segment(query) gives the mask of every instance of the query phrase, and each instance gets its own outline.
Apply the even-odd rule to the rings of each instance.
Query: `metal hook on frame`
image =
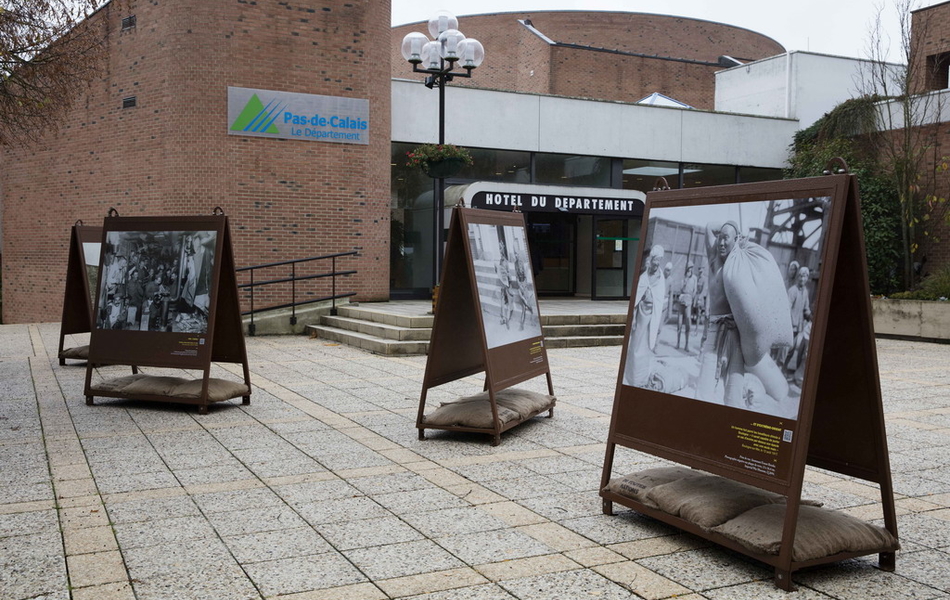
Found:
[[[841,157],[836,157],[829,160],[823,172],[824,175],[841,174],[845,174],[851,172],[845,160]]]

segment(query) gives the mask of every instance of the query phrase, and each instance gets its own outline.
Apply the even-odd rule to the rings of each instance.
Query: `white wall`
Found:
[[[792,135],[801,127],[794,120],[703,111],[454,87],[446,87],[446,142],[466,146],[529,151],[778,168],[785,166]],[[438,138],[438,90],[427,88],[418,81],[392,80],[392,140],[413,143],[435,142]]]
[[[841,102],[862,95],[862,77],[869,75],[869,62],[864,60],[805,52],[792,52],[721,71],[716,74],[715,105],[716,111],[797,119],[801,128],[806,128]],[[886,65],[896,70],[900,65]]]

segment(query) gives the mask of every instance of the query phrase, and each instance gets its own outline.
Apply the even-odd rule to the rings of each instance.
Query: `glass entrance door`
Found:
[[[593,258],[592,299],[629,299],[634,270],[633,265],[637,245],[640,221],[636,219],[615,219],[594,217],[594,247]]]
[[[573,295],[575,291],[575,253],[576,225],[573,217],[561,215],[556,213],[526,212],[528,245],[530,250],[536,285],[540,295]]]

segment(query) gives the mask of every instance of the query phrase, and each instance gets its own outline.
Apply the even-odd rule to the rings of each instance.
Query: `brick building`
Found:
[[[481,41],[490,57],[479,69],[477,81],[457,80],[456,84],[512,91],[628,102],[635,102],[656,92],[701,109],[712,109],[714,102],[714,72],[735,64],[723,56],[746,62],[784,53],[785,49],[771,38],[749,30],[720,23],[674,16],[621,12],[540,11],[464,16],[463,33]],[[405,62],[400,53],[401,40],[410,31],[425,31],[425,23],[415,23],[392,28],[393,77],[406,77]]]
[[[230,216],[238,267],[352,250],[359,254],[342,268],[358,270],[348,285],[363,300],[427,296],[434,282],[432,263],[436,249],[432,179],[407,170],[400,159],[415,144],[433,140],[434,100],[398,53],[404,33],[425,29],[420,23],[390,28],[390,2],[195,0],[125,0],[104,5],[91,19],[108,21],[108,57],[102,77],[89,84],[58,128],[33,146],[0,148],[4,322],[53,321],[60,317],[69,227],[78,220],[97,225],[112,206],[123,216],[208,213],[218,205]],[[449,141],[470,147],[477,159],[475,168],[460,173],[449,185],[488,181],[646,190],[658,173],[668,176],[674,188],[779,178],[794,121],[713,113],[715,72],[738,61],[753,60],[785,52],[774,40],[746,29],[706,21],[640,13],[539,11],[462,17],[464,33],[482,40],[489,57],[472,80],[455,79],[449,107]],[[572,216],[528,215],[530,243],[542,243],[547,267],[540,290],[552,294],[626,298],[632,276],[638,214],[612,219],[590,214]],[[232,113],[235,89],[367,103],[368,144],[236,133]],[[656,92],[703,110],[682,110],[631,104]],[[622,243],[603,248],[598,232],[609,228]],[[372,45],[389,38],[393,53],[380,59]],[[607,256],[598,267],[589,256]]]
[[[913,136],[928,146],[923,173],[923,188],[932,183],[931,189],[936,196],[945,199],[943,203],[937,202],[931,217],[938,217],[939,225],[930,225],[930,229],[915,260],[927,259],[921,271],[925,274],[950,265],[950,209],[950,173],[944,166],[950,158],[950,120],[947,111],[950,106],[950,49],[950,1],[917,10],[912,13],[910,73],[914,92],[925,95],[918,105],[937,117],[928,119],[929,124]]]
[[[129,0],[105,5],[91,18],[108,20],[108,57],[102,77],[88,86],[57,129],[33,147],[0,148],[0,200],[2,204],[3,322],[54,321],[60,316],[70,226],[78,220],[97,225],[112,206],[123,216],[148,215],[207,214],[218,205],[230,216],[237,266],[353,250],[360,254],[346,266],[360,271],[354,283],[360,299],[388,298],[390,103],[390,64],[371,49],[390,34],[390,4],[387,0],[332,2],[309,0],[277,1]],[[356,144],[229,135],[228,108],[229,86],[368,100],[368,144]]]

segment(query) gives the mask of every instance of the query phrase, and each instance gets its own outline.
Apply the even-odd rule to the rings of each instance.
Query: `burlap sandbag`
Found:
[[[65,349],[59,355],[60,358],[81,360],[87,360],[89,347],[88,345],[84,345]]]
[[[604,489],[613,493],[630,498],[653,508],[658,508],[657,504],[648,497],[648,493],[655,487],[675,481],[706,476],[703,472],[680,466],[647,469],[612,479]]]
[[[649,389],[666,393],[674,393],[684,388],[689,382],[689,372],[681,368],[668,365],[662,362],[658,362],[655,369],[650,375],[648,382]]]
[[[787,291],[781,273],[771,253],[757,244],[748,241],[737,244],[726,260],[722,270],[725,292],[740,335],[741,350],[746,364],[757,364],[771,349],[773,345],[783,344],[790,345],[793,340],[791,320]]]
[[[208,385],[208,400],[212,402],[224,401],[233,398],[246,396],[250,395],[250,390],[243,382],[239,382],[214,378],[209,378]],[[201,389],[204,382],[200,379],[195,379],[182,382],[173,389],[169,395],[182,398],[196,399],[200,397]]]
[[[490,429],[494,427],[488,391],[473,396],[465,397],[453,402],[443,403],[434,411],[423,417],[423,423],[435,426],[459,426]],[[536,413],[552,406],[556,400],[554,396],[513,388],[509,388],[495,394],[499,422],[503,424],[520,419],[525,419]]]
[[[106,379],[96,382],[91,382],[91,392],[116,393],[121,393],[130,385],[148,376],[141,374],[135,374],[116,378]]]
[[[715,475],[704,476],[678,480],[654,487],[646,494],[660,509],[669,514],[680,517],[706,529],[722,524],[757,506],[785,502],[783,496]]]
[[[792,554],[793,561],[805,561],[823,558],[842,552],[890,552],[900,548],[898,540],[887,530],[840,512],[809,506],[800,506]],[[786,505],[765,505],[752,509],[712,530],[743,545],[751,551],[764,554],[776,555],[780,552]]]
[[[172,395],[172,391],[177,387],[188,380],[178,377],[145,375],[130,383],[121,390],[122,394],[133,396],[136,395],[146,395],[167,396]]]

